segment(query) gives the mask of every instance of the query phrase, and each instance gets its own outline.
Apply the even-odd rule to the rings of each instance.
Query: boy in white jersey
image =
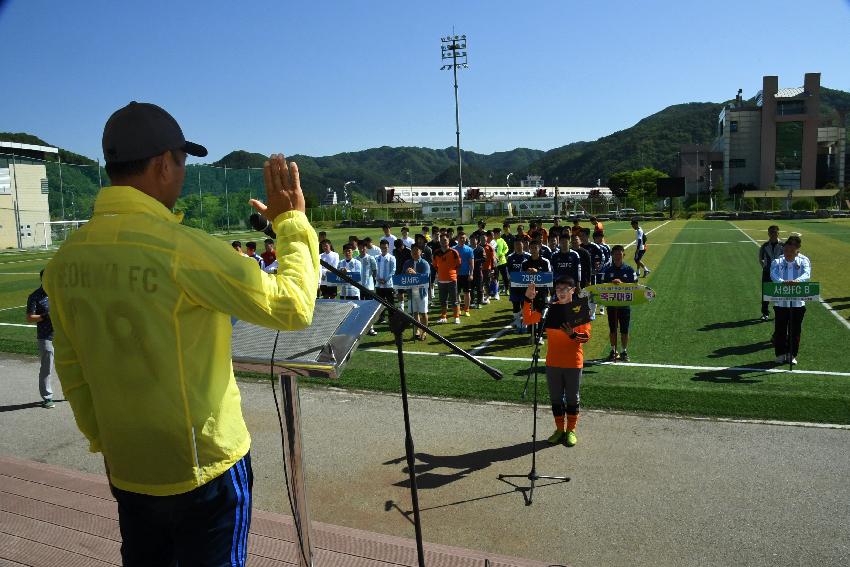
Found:
[[[642,259],[646,250],[646,235],[643,229],[639,226],[639,222],[637,218],[633,218],[631,223],[632,228],[636,231],[636,238],[635,243],[636,249],[634,257],[636,268],[636,274],[640,276],[640,269],[643,268],[644,272],[643,277],[647,277],[651,271],[642,261]]]

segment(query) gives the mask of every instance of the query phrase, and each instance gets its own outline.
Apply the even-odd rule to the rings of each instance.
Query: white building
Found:
[[[17,248],[22,249],[40,247],[51,244],[50,230],[45,231],[45,223],[50,221],[50,214],[48,202],[48,184],[46,168],[44,162],[45,154],[58,154],[58,148],[12,142],[0,141],[0,249]]]
[[[331,188],[327,188],[325,196],[322,199],[320,205],[323,206],[334,206],[338,204],[338,200],[336,192]]]
[[[553,187],[539,186],[517,187],[493,186],[483,187],[476,186],[464,188],[464,201],[509,201],[518,199],[547,198],[555,197],[557,191],[558,198],[573,201],[588,199],[598,189],[598,195],[607,200],[613,199],[613,194],[608,187]],[[458,186],[399,186],[385,187],[377,190],[376,199],[377,203],[392,203],[397,202],[414,204],[423,203],[458,202]]]

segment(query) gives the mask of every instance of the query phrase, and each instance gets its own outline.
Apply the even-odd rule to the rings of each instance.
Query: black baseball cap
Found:
[[[102,146],[106,163],[117,163],[141,160],[155,156],[169,150],[184,150],[187,154],[204,158],[208,153],[206,148],[198,144],[186,141],[178,122],[166,111],[157,105],[132,101],[126,106],[113,113],[107,121],[103,131]]]

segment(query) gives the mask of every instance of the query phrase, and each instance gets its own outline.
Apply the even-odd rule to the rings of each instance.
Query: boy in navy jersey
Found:
[[[596,269],[596,274],[593,283],[602,283],[602,273],[610,266],[612,261],[611,256],[611,249],[609,245],[604,242],[604,232],[600,231],[595,231],[593,234],[593,240],[601,254],[601,263]],[[605,315],[605,306],[601,305],[599,310],[601,315]]]
[[[518,333],[523,333],[525,330],[525,326],[522,321],[522,307],[525,293],[525,289],[521,287],[510,286],[509,291],[509,298],[512,303],[513,311],[513,325]],[[530,254],[524,252],[523,241],[517,238],[514,242],[514,254],[507,256],[506,269],[507,273],[519,272],[523,271],[523,266],[527,260],[531,258]]]
[[[570,234],[567,229],[560,234],[560,247],[557,252],[553,254],[550,261],[555,280],[567,276],[571,277],[576,282],[580,282],[582,275],[580,257],[578,253],[570,248]]]
[[[627,351],[629,339],[629,332],[631,307],[608,307],[609,338],[612,349],[607,359],[612,362],[619,360],[626,362],[630,360]],[[612,256],[612,264],[602,272],[602,283],[612,283],[616,284],[627,283],[636,283],[637,277],[633,268],[623,262],[624,254],[624,247],[618,244],[611,248]],[[617,342],[618,326],[621,341],[622,349],[618,356],[617,352]]]

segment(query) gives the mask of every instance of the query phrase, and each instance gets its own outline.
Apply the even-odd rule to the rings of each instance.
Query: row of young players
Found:
[[[572,227],[560,225],[560,217],[554,217],[554,223],[548,231],[538,223],[532,220],[527,233],[523,224],[517,225],[517,235],[511,234],[511,224],[506,222],[500,229],[485,230],[485,221],[478,221],[478,229],[467,238],[475,253],[476,269],[480,269],[488,256],[487,246],[492,246],[496,259],[495,265],[503,284],[503,291],[507,293],[508,281],[507,256],[515,251],[515,241],[524,243],[524,251],[528,253],[530,243],[535,240],[541,243],[541,255],[548,260],[560,249],[567,249],[560,241],[566,236],[569,243],[574,235],[580,239],[572,246],[580,255],[583,278],[581,273],[569,273],[583,285],[589,285],[592,273],[599,272],[602,266],[610,264],[610,250],[604,242],[603,224],[594,217],[589,217],[593,228],[593,241],[590,240],[591,229],[582,227],[579,220],[575,220]],[[425,260],[433,267],[433,255],[440,249],[440,237],[447,236],[450,247],[456,249],[459,243],[459,236],[465,233],[463,225],[457,227],[457,238],[452,227],[422,226],[422,232],[411,238],[409,226],[401,227],[401,237],[394,236],[386,223],[382,228],[384,233],[380,240],[387,242],[390,252],[396,259],[396,273],[400,273],[401,268],[410,257],[410,250],[414,244],[422,247]],[[375,258],[381,255],[380,248],[373,243],[371,237],[360,239],[356,236],[349,236],[348,243],[352,248],[354,257],[359,257],[362,251]],[[646,248],[646,235],[636,218],[631,223],[636,232],[635,247],[635,260],[640,276],[640,268],[644,268],[644,278],[650,271],[641,261]],[[327,239],[327,232],[319,231],[320,252],[338,260],[340,256],[334,252],[333,244]]]
[[[555,280],[568,275],[582,288],[595,283],[628,283],[637,281],[638,274],[623,261],[625,250],[620,244],[611,248],[604,240],[604,231],[595,230],[592,242],[588,238],[590,229],[555,226],[546,236],[550,247],[518,229],[522,237],[513,239],[513,251],[508,255],[499,230],[487,231],[480,222],[479,229],[485,238],[481,243],[478,230],[470,236],[470,246],[466,246],[466,237],[461,228],[455,245],[450,248],[469,263],[455,279],[454,293],[440,294],[442,314],[439,322],[446,322],[446,307],[455,308],[455,323],[460,324],[460,313],[468,316],[470,307],[478,308],[500,298],[498,280],[502,278],[503,292],[508,294],[513,306],[513,325],[517,333],[527,332],[521,316],[524,288],[511,286],[509,272],[553,272]],[[628,360],[627,348],[630,319],[630,308],[611,308],[608,315],[611,347],[610,360]],[[417,234],[412,247],[417,251],[415,261],[421,256],[430,267],[431,285],[435,284],[438,270],[434,269],[434,255],[442,255],[441,244],[448,242],[448,229],[436,229],[435,238],[427,242],[424,234]],[[347,243],[346,247],[359,257],[387,258],[389,254],[389,238],[383,238],[374,255],[370,249],[370,239],[357,240],[355,236],[356,246]],[[410,266],[411,252],[405,245],[407,227],[402,230],[403,238],[394,239],[394,274],[402,273],[405,266]],[[336,266],[340,260],[327,239],[322,239],[322,259]],[[634,222],[637,231],[635,260],[639,262],[647,248],[640,227]],[[391,301],[393,292],[384,277],[378,282],[379,294]],[[321,297],[330,298],[337,296],[337,288],[323,284],[320,289]],[[430,301],[436,290],[428,288],[426,301]],[[346,297],[355,290],[342,289],[340,295]],[[398,300],[403,303],[406,292],[399,292]],[[388,276],[386,268],[380,268],[381,275]],[[495,250],[503,251],[497,261]],[[360,267],[368,271],[365,261]],[[622,348],[618,354],[618,338]],[[546,288],[541,288],[541,293],[547,293]],[[644,267],[645,275],[650,271]]]

